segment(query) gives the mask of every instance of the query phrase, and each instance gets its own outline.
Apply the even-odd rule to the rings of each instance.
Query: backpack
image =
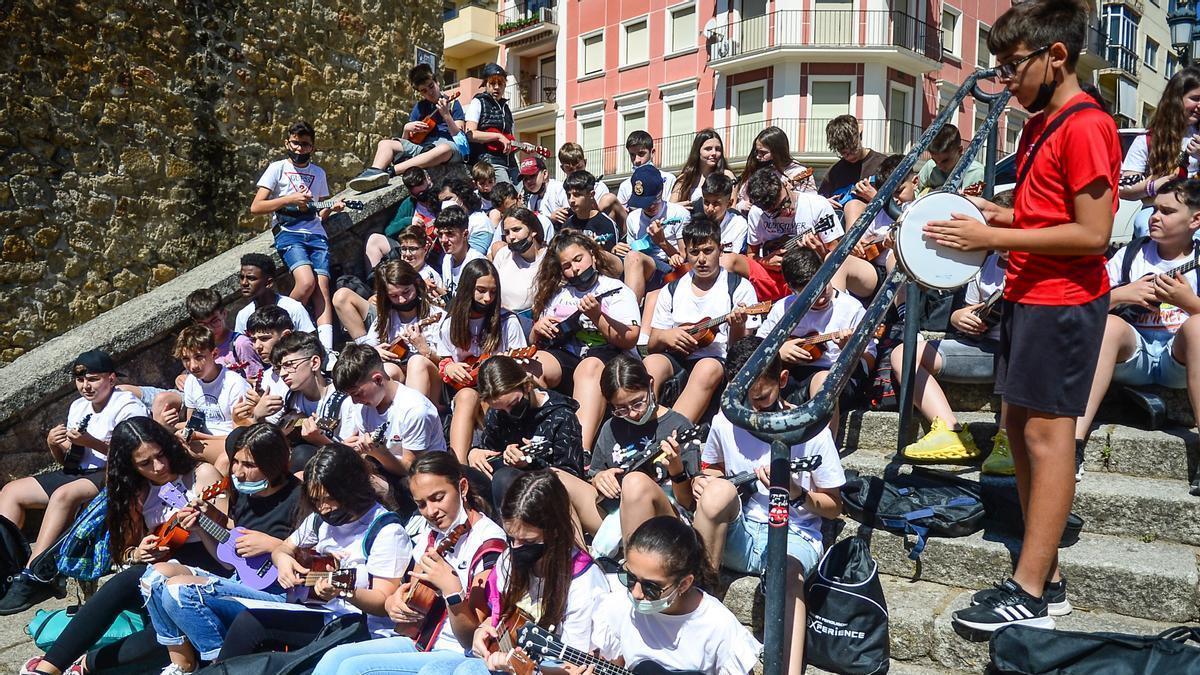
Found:
[[[112,566],[106,522],[107,506],[107,488],[103,488],[84,509],[61,539],[61,546],[50,548],[58,553],[56,564],[57,573],[81,580],[96,580],[108,572]]]
[[[964,537],[982,529],[985,512],[977,483],[960,479],[949,473],[919,469],[888,479],[872,476],[863,476],[852,470],[846,470],[846,482],[841,491],[846,513],[863,525],[915,538],[908,557],[917,562],[924,549],[928,537]]]
[[[335,617],[327,624],[312,642],[300,649],[289,652],[275,652],[251,654],[226,659],[199,670],[196,675],[260,675],[267,672],[276,675],[309,675],[329,650],[341,645],[365,641],[371,638],[364,616],[358,612]]]
[[[1200,673],[1200,628],[1183,626],[1169,629],[1157,635],[1145,636],[1103,632],[1088,633],[1032,628],[1019,625],[1008,625],[992,633],[989,645],[991,663],[987,672],[1002,675],[1065,675],[1085,673],[1103,673],[1107,675],[1139,675],[1143,673]]]
[[[25,566],[25,562],[29,559],[30,547],[19,527],[4,517],[0,515],[0,593],[6,593],[13,577],[20,573]]]
[[[26,626],[25,631],[34,641],[39,649],[47,651],[68,628],[79,606],[75,606],[51,611],[43,609],[38,609],[32,621]],[[129,610],[124,610],[115,618],[101,637],[89,647],[89,651],[111,645],[128,636],[141,631],[145,626],[145,618],[139,613]]]
[[[886,673],[890,665],[890,649],[887,606],[875,561],[871,557],[868,542],[856,536],[844,539],[827,550],[818,566],[805,582],[805,603],[807,607],[804,658],[806,667],[810,665],[832,672],[848,675],[869,675]]]

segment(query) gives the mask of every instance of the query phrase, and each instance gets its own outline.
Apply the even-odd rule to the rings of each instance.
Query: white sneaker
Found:
[[[161,670],[160,675],[189,675],[192,671],[186,671],[177,665],[175,664],[171,664]]]

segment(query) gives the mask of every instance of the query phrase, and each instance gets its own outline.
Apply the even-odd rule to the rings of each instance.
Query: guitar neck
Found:
[[[1174,277],[1176,274],[1183,275],[1195,269],[1200,266],[1200,259],[1195,258],[1171,270],[1166,275]]]
[[[208,516],[201,513],[197,522],[203,531],[207,533],[220,543],[224,543],[230,539],[231,531],[219,524]]]
[[[632,671],[627,670],[601,658],[558,642],[547,656],[551,656],[574,665],[583,667],[594,665],[594,672],[598,675],[633,675]]]
[[[832,341],[841,337],[844,331],[836,331],[827,333],[803,337],[797,344],[804,345],[816,345]]]

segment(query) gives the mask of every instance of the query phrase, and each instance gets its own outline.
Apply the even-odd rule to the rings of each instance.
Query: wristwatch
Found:
[[[460,591],[459,593],[455,593],[445,596],[444,600],[448,608],[454,606],[463,602],[464,600],[463,594]]]

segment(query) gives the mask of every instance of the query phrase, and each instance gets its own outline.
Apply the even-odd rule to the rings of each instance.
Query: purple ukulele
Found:
[[[239,527],[227,529],[200,512],[197,522],[201,529],[218,541],[217,552],[218,560],[234,568],[237,573],[240,583],[256,590],[264,590],[276,581],[278,573],[270,554],[262,554],[245,558],[236,553],[236,540],[247,531]],[[168,483],[160,488],[159,497],[165,504],[180,510],[189,504],[188,498],[172,484]]]

